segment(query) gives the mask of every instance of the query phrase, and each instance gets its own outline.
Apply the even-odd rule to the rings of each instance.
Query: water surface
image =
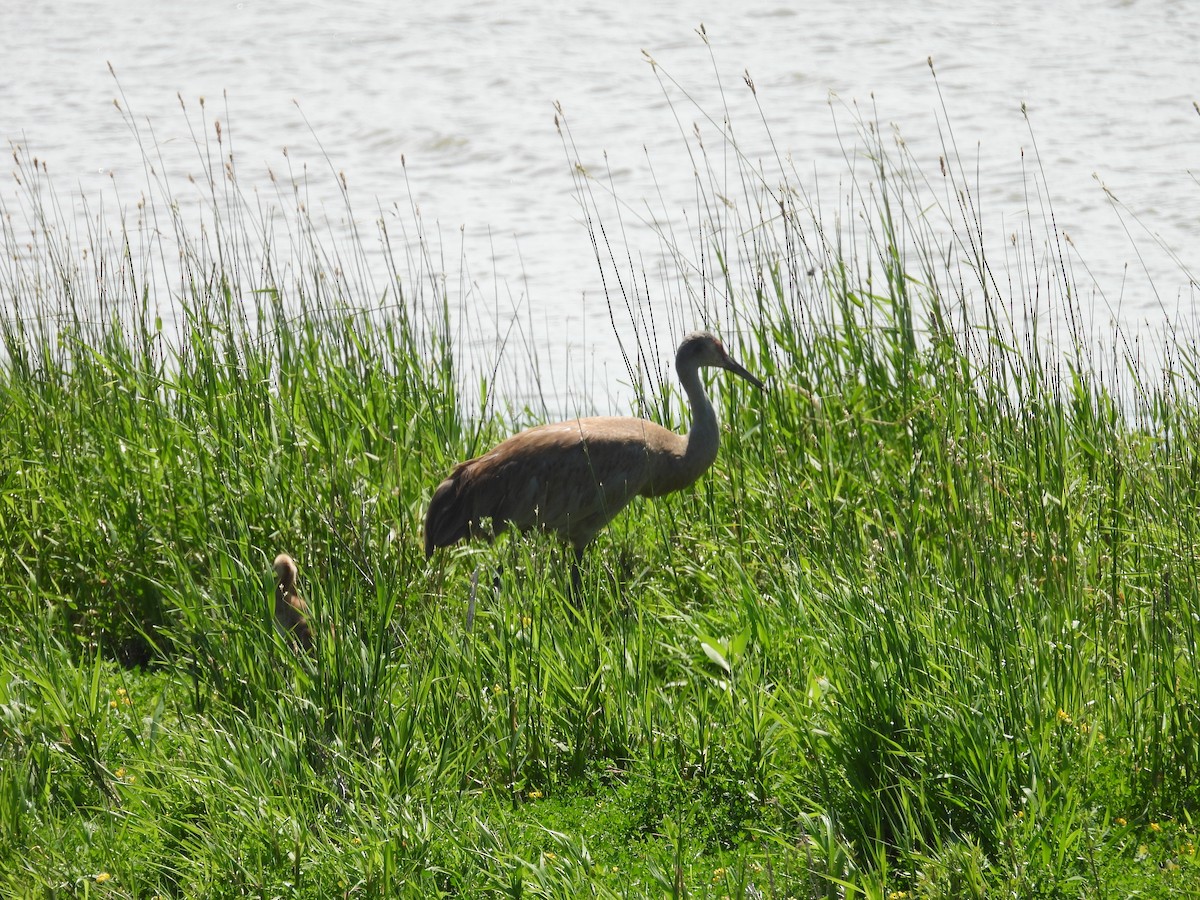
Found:
[[[864,2],[646,4],[619,0],[570,8],[550,2],[276,3],[53,0],[0,10],[6,50],[0,56],[0,138],[45,161],[64,206],[74,194],[87,198],[92,217],[132,209],[148,180],[140,147],[154,146],[161,175],[185,198],[205,168],[196,138],[212,140],[215,119],[234,148],[242,189],[278,197],[268,172],[306,182],[306,201],[336,229],[346,225],[334,171],[344,173],[366,241],[374,246],[374,218],[411,219],[414,205],[436,242],[461,334],[485,359],[505,334],[508,355],[538,357],[551,407],[607,409],[623,405],[624,370],[570,166],[577,158],[592,174],[605,173],[629,210],[622,245],[651,275],[652,305],[672,295],[661,244],[633,213],[654,217],[684,234],[695,225],[697,198],[685,138],[705,112],[719,122],[726,112],[750,155],[781,154],[810,189],[832,198],[845,189],[856,109],[897,127],[926,174],[937,173],[948,119],[989,228],[1001,233],[1023,219],[1034,140],[1057,226],[1070,235],[1087,289],[1081,300],[1102,334],[1111,319],[1136,333],[1193,313],[1192,273],[1200,271],[1200,118],[1192,104],[1200,95],[1192,16],[1186,2]],[[576,150],[566,151],[554,121],[556,101],[565,110]],[[6,179],[0,193],[5,210],[19,209],[18,186]],[[742,72],[751,73],[770,128],[769,139]],[[633,328],[618,308],[616,331],[628,339]],[[663,319],[665,332],[691,324]]]

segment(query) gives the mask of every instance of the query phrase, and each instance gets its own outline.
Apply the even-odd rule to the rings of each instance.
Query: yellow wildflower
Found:
[[[554,862],[557,858],[556,854],[552,852],[544,852],[544,858],[550,862]]]
[[[118,767],[114,774],[116,778],[120,779],[125,777],[126,773],[126,769],[123,767]]]
[[[1118,817],[1113,821],[1119,826],[1124,827],[1127,823],[1126,819],[1122,817]]]
[[[1149,826],[1152,832],[1158,833],[1162,830],[1160,825],[1156,822],[1151,822]]]
[[[1065,725],[1070,725],[1072,721],[1071,716],[1060,707],[1057,712],[1057,718],[1059,722]]]
[[[527,797],[532,800],[540,799],[543,797],[543,793],[539,790],[535,790],[528,791]]]
[[[110,880],[112,876],[107,872],[101,872],[95,876],[95,880],[97,884],[102,884]]]

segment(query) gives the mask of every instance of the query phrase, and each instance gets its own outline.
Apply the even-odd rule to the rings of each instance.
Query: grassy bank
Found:
[[[807,214],[797,186],[742,169],[743,199],[705,204],[693,281],[705,286],[695,317],[725,318],[735,355],[771,383],[767,395],[720,383],[724,444],[713,471],[684,495],[632,507],[596,543],[585,567],[585,603],[573,610],[561,552],[537,536],[422,558],[420,522],[429,493],[448,467],[512,428],[507,415],[467,416],[438,281],[391,262],[372,297],[302,220],[284,266],[230,188],[213,188],[212,227],[195,235],[180,216],[156,232],[172,249],[145,264],[137,230],[82,246],[50,227],[37,245],[8,246],[2,288],[20,314],[6,319],[0,390],[0,891],[6,895],[167,896],[1027,897],[1192,896],[1200,880],[1195,827],[1200,740],[1196,707],[1198,410],[1194,358],[1184,341],[1166,348],[1168,375],[1095,360],[1085,345],[1048,346],[1003,323],[1047,291],[1071,301],[1074,288],[1061,267],[1031,265],[1024,282],[998,277],[968,224],[946,246],[928,229],[921,185],[876,142],[874,165],[847,197],[862,230],[844,245]],[[315,660],[299,659],[272,627],[270,561],[281,550],[296,555],[319,637]],[[591,180],[575,169],[613,296],[635,297],[638,281],[611,261]],[[688,417],[670,380],[643,395],[647,410],[677,427]],[[481,590],[474,630],[463,628],[470,574],[500,564],[499,590]],[[159,265],[168,271],[181,325],[164,329],[152,298]],[[630,356],[651,355],[651,335],[639,331]]]

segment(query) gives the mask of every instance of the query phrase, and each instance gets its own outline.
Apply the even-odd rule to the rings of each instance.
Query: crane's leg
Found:
[[[469,595],[465,621],[465,628],[467,632],[472,631],[475,614],[478,587],[480,571],[482,563],[475,568],[471,578]]]
[[[571,568],[571,598],[574,605],[578,608],[582,606],[582,580],[580,568],[580,564],[583,558],[584,548],[577,546],[574,550],[574,557]]]
[[[473,572],[471,579],[465,622],[465,626],[468,633],[472,630],[476,609],[478,590],[481,571],[484,563],[479,563]],[[493,594],[498,595],[500,591],[502,570],[500,566],[496,566],[493,580]]]

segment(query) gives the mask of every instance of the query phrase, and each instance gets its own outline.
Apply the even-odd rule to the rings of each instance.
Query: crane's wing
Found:
[[[582,547],[637,494],[643,492],[663,455],[675,452],[683,439],[651,422],[630,418],[600,418],[576,420],[529,429],[504,441],[488,453],[458,465],[433,494],[426,520],[426,553],[471,535],[486,533],[488,519],[494,534],[511,525],[523,530],[538,527],[557,532],[577,547]]]

